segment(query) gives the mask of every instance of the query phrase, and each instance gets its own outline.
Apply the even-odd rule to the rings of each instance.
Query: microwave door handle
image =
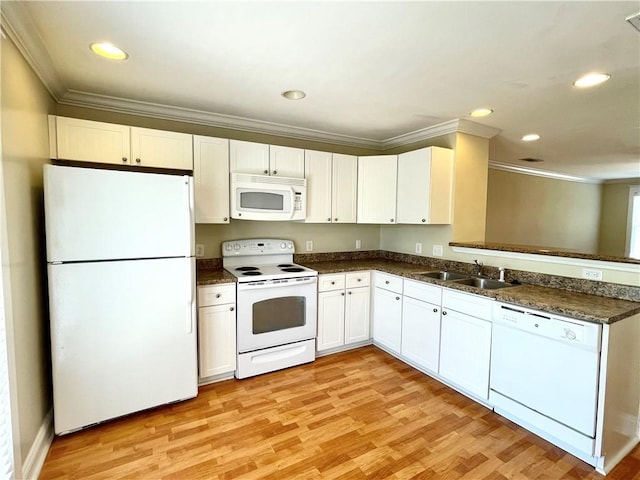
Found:
[[[290,220],[293,219],[293,218],[295,214],[295,189],[292,187],[290,187],[291,197],[291,210],[289,218]]]

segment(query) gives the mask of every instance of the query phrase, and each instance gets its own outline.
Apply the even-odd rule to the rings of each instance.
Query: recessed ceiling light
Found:
[[[522,141],[528,142],[533,141],[539,140],[540,139],[540,135],[536,134],[527,134],[522,137]]]
[[[90,49],[96,54],[105,58],[112,60],[124,60],[128,58],[128,54],[119,48],[112,44],[108,42],[95,42],[90,45]]]
[[[482,117],[490,115],[493,111],[492,109],[486,108],[479,108],[474,110],[469,114],[473,117]]]
[[[574,86],[580,88],[586,88],[595,86],[603,83],[610,79],[611,76],[609,74],[601,73],[590,73],[581,77],[573,83]]]
[[[281,95],[285,98],[291,100],[298,100],[302,99],[306,97],[306,93],[300,90],[290,90],[286,91],[283,91]]]

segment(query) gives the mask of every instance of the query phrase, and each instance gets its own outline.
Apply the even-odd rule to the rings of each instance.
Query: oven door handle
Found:
[[[238,283],[237,288],[238,291],[253,291],[262,289],[273,288],[282,288],[303,286],[307,286],[312,285],[317,283],[317,277],[311,277],[309,278],[304,278],[297,280],[291,281],[284,283],[283,282],[273,283],[273,281],[258,282]]]

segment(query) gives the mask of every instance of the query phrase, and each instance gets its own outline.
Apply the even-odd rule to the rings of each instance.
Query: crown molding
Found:
[[[586,177],[582,177],[542,170],[508,164],[493,161],[489,160],[489,168],[523,174],[536,176],[560,180],[576,182],[582,183],[599,184],[603,183],[603,181]]]
[[[385,140],[381,142],[383,150],[404,146],[437,137],[454,133],[464,133],[490,139],[497,135],[501,130],[464,119],[455,119],[453,120],[411,132]]]
[[[38,34],[38,30],[26,8],[25,2],[12,1],[10,2],[2,2],[2,8],[0,12],[0,24],[3,30],[19,51],[55,100],[58,102],[66,88],[60,78],[49,56],[43,40]]]
[[[116,112],[215,127],[265,134],[357,147],[362,147],[374,149],[381,149],[381,142],[376,140],[332,133],[311,129],[229,115],[220,114],[199,110],[140,101],[73,90],[69,90],[59,100],[60,104],[92,108]]]

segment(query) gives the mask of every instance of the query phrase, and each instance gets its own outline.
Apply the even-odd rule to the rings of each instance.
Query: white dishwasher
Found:
[[[594,454],[600,358],[601,325],[558,316],[497,302],[493,310],[493,326],[489,399],[496,411],[557,444],[587,461]]]

